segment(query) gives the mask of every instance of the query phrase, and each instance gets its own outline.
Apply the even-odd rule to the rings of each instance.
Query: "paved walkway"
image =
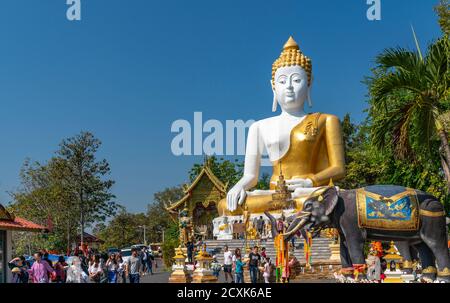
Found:
[[[170,276],[170,272],[166,271],[162,262],[162,260],[157,260],[158,264],[158,268],[154,273],[153,275],[146,275],[141,277],[141,283],[168,283],[168,280]],[[335,281],[333,280],[325,280],[321,279],[323,280],[309,280],[295,281],[295,283],[335,283]],[[225,280],[223,271],[221,271],[219,277],[219,283],[225,283]]]

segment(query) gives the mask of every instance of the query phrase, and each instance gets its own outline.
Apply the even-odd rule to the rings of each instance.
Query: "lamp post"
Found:
[[[144,243],[142,244],[147,245],[146,236],[146,225],[142,225],[140,226],[139,227],[139,228],[143,228],[143,231]]]

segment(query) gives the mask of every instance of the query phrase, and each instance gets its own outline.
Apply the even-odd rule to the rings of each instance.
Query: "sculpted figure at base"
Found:
[[[294,40],[291,36],[284,46],[281,56],[274,62],[272,69],[273,111],[277,111],[277,105],[281,106],[281,114],[276,116],[255,122],[249,130],[245,160],[244,176],[228,193],[227,198],[220,201],[218,207],[219,215],[235,216],[243,214],[242,206],[245,201],[246,210],[252,214],[260,214],[267,210],[275,211],[269,208],[279,176],[283,174],[288,188],[292,193],[295,209],[300,209],[302,203],[310,193],[320,186],[328,184],[332,180],[336,181],[345,175],[345,165],[343,143],[339,119],[333,115],[317,113],[305,114],[304,105],[306,101],[312,106],[311,98],[312,70],[311,60],[302,53]],[[265,148],[273,165],[273,174],[271,179],[270,190],[257,190],[249,192],[258,182],[262,154]]]

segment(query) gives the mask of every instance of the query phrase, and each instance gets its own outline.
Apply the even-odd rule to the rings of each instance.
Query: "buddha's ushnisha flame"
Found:
[[[279,58],[273,63],[272,68],[272,84],[275,85],[275,74],[278,69],[282,67],[293,66],[300,66],[305,70],[308,75],[308,85],[312,84],[311,83],[312,73],[312,64],[311,59],[304,55],[300,50],[298,45],[291,35],[288,40],[285,44],[282,52]]]

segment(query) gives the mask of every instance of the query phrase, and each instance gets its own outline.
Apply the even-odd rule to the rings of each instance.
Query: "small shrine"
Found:
[[[172,273],[169,279],[169,283],[189,283],[193,280],[187,271],[185,262],[186,256],[185,256],[183,251],[182,251],[181,247],[180,247],[175,250],[175,256],[173,257],[174,261],[174,265],[172,267]]]
[[[398,250],[395,246],[393,241],[391,241],[390,243],[390,247],[387,251],[386,249],[386,254],[383,258],[387,261],[387,268],[385,272],[386,278],[384,279],[384,283],[402,283],[403,281],[402,277],[403,273],[400,269],[400,263],[403,259]]]
[[[227,184],[225,184],[215,176],[210,166],[210,161],[207,157],[200,172],[190,186],[184,186],[184,196],[178,201],[166,206],[166,209],[175,221],[179,221],[182,216],[186,222],[190,217],[190,230],[185,237],[185,243],[194,237],[204,239],[213,239],[213,219],[218,216],[217,206],[219,201],[225,197],[227,192]],[[179,215],[183,212],[183,216]]]
[[[206,245],[204,245],[202,250],[199,252],[195,258],[197,262],[197,267],[194,271],[192,277],[192,283],[214,283],[218,281],[218,277],[214,276],[213,271],[211,267],[211,263],[213,259],[210,254],[206,250]]]

